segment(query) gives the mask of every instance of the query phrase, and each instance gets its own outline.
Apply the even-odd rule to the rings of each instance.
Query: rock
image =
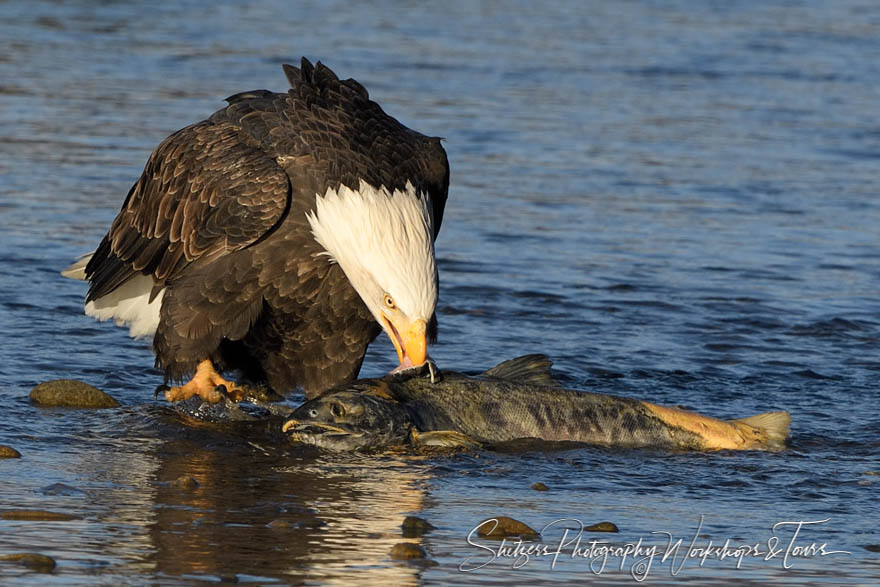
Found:
[[[187,475],[183,475],[171,482],[172,487],[175,487],[181,489],[194,489],[200,486],[197,480],[196,480],[191,476]]]
[[[51,557],[36,553],[15,553],[17,554],[0,555],[0,561],[16,562],[20,564],[24,565],[33,570],[41,572],[50,572],[55,568],[56,564],[55,560]]]
[[[594,532],[611,532],[615,533],[619,532],[618,527],[614,524],[610,522],[600,522],[585,528],[585,531]]]
[[[482,521],[478,527],[478,536],[483,538],[500,539],[508,537],[518,536],[527,539],[540,537],[539,533],[530,527],[523,523],[511,518],[503,516],[499,516]]]
[[[13,448],[5,445],[0,445],[0,459],[7,458],[20,458],[21,454]]]
[[[532,485],[531,484],[531,489],[535,490],[536,491],[548,491],[548,487],[542,482],[537,482]]]
[[[414,516],[407,516],[402,523],[402,533],[405,538],[417,538],[436,528],[427,521],[422,518]]]
[[[427,557],[426,551],[421,547],[415,544],[407,542],[402,542],[394,545],[391,550],[391,558],[395,560],[402,560],[423,559]]]
[[[65,521],[79,519],[78,516],[56,512],[40,510],[6,510],[0,511],[0,519],[11,520],[44,521]]]
[[[120,407],[120,405],[115,399],[102,391],[82,381],[61,379],[49,381],[39,384],[30,392],[30,400],[43,407],[60,407],[91,408],[95,409]]]
[[[871,552],[876,552],[880,553],[880,544],[871,544],[873,545],[868,545],[864,547],[867,550]]]

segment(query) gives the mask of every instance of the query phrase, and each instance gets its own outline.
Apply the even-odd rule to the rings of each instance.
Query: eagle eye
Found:
[[[396,305],[393,299],[389,294],[385,294],[384,297],[384,302],[387,308],[391,309],[395,309]]]

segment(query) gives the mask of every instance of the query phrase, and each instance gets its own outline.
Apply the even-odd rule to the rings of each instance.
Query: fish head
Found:
[[[346,389],[339,391],[331,391],[304,403],[287,418],[282,428],[292,442],[312,445],[334,451],[376,451],[408,444],[413,423],[407,411],[395,400],[386,394],[354,389]]]

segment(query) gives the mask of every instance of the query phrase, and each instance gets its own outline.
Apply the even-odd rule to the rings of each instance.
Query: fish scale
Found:
[[[639,400],[609,395],[548,387],[538,387],[500,380],[480,381],[454,374],[444,373],[446,378],[439,386],[425,379],[412,380],[391,386],[396,397],[411,405],[411,411],[426,430],[442,430],[446,422],[452,422],[452,427],[481,442],[503,442],[521,438],[537,438],[548,441],[569,441],[620,446],[650,446],[670,448],[699,448],[701,444],[697,435],[677,427],[668,425],[646,408]]]

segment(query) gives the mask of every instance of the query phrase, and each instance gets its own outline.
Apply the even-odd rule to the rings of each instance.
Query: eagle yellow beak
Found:
[[[423,319],[417,319],[410,322],[405,319],[396,319],[383,315],[384,327],[395,347],[399,359],[400,369],[423,365],[427,358],[427,322]]]

